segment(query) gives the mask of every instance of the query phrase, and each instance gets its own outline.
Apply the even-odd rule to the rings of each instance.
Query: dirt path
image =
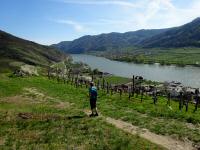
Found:
[[[100,115],[100,117],[104,119],[107,123],[111,124],[120,129],[131,134],[136,134],[145,139],[146,139],[151,142],[162,146],[167,149],[172,150],[195,150],[195,148],[193,147],[191,142],[185,141],[185,142],[174,139],[168,136],[158,135],[154,133],[153,133],[146,129],[142,129],[138,127],[126,122],[121,120],[117,120],[109,117],[107,117]],[[83,111],[88,115],[90,114],[90,111],[88,110]]]

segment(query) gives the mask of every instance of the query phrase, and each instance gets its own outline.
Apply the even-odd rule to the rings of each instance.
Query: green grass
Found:
[[[116,76],[110,75],[112,76],[107,76],[104,78],[106,82],[113,84],[123,84],[128,83],[132,81],[132,79],[123,77]]]
[[[0,109],[1,113],[0,120],[1,128],[0,135],[1,139],[5,139],[5,145],[0,147],[2,149],[12,148],[21,149],[75,149],[73,148],[82,149],[131,149],[135,146],[135,149],[147,149],[149,148],[154,149],[159,149],[159,148],[148,142],[136,136],[133,136],[118,130],[107,124],[102,120],[97,118],[93,119],[88,118],[84,113],[74,107],[62,110],[57,110],[54,108],[49,107],[49,105],[40,106],[36,105],[32,106],[28,105],[21,105],[22,109],[12,112],[12,107],[10,108],[11,104],[5,104]],[[32,118],[30,119],[23,119],[18,117],[18,113],[24,111],[27,113],[31,114]],[[10,105],[8,108],[6,105]],[[13,108],[16,108],[15,104]],[[24,107],[29,107],[28,109]]]
[[[116,51],[110,53],[109,50],[99,54],[97,52],[96,55],[99,55],[107,58],[112,59],[119,61],[133,62],[138,63],[152,64],[153,63],[159,63],[162,65],[169,65],[174,64],[179,66],[192,65],[196,66],[200,66],[200,49],[198,48],[193,48],[187,47],[189,48],[180,48],[160,49],[137,49],[133,48],[132,50],[121,50],[120,52]]]
[[[113,85],[117,84],[115,85],[122,84],[126,84],[132,82],[132,79],[130,78],[123,77],[112,75],[104,77],[105,83],[106,85],[108,81],[109,84],[115,84]],[[161,83],[156,81],[146,80],[144,79],[142,83],[144,85],[158,85]],[[101,84],[103,82],[103,78],[101,78],[100,80]],[[98,82],[98,79],[96,79],[96,82]]]
[[[162,98],[159,98],[158,106],[154,106],[151,99],[149,97],[145,99],[143,103],[141,103],[139,98],[134,98],[129,101],[126,94],[120,101],[118,96],[114,95],[104,100],[102,97],[101,101],[100,110],[104,112],[106,116],[107,115],[119,119],[130,122],[135,125],[144,128],[146,128],[153,132],[158,134],[165,135],[173,136],[179,139],[184,140],[184,138],[188,138],[195,143],[200,143],[200,130],[199,126],[200,118],[199,109],[197,113],[193,113],[194,106],[190,105],[190,111],[188,112],[182,111],[182,112],[178,110],[178,105],[176,102],[172,102],[172,106],[171,106],[173,110],[169,109],[166,105],[166,100]],[[191,126],[193,127],[188,127]]]
[[[1,126],[0,135],[0,149],[88,149],[103,149],[107,150],[116,149],[164,149],[151,143],[135,135],[135,136],[128,134],[106,123],[100,118],[90,118],[83,113],[83,109],[88,109],[89,107],[87,93],[87,89],[81,88],[77,89],[73,86],[60,83],[48,79],[44,77],[18,78],[10,78],[5,74],[0,76],[0,128]],[[23,88],[36,89],[36,93],[28,92]],[[68,104],[64,107],[60,107],[60,103]],[[29,117],[26,118],[21,117],[21,114]],[[37,93],[44,93],[44,97]],[[104,102],[99,100],[103,107]],[[101,93],[102,98],[106,96]],[[99,111],[103,111],[103,109]]]
[[[152,104],[152,99],[148,96],[145,97],[143,102],[141,104],[140,97],[134,97],[129,100],[127,94],[122,95],[121,100],[119,97],[119,92],[112,95],[108,95],[102,91],[99,91],[98,103],[97,103],[99,111],[105,116],[109,116],[114,118],[123,120],[131,123],[142,128],[146,128],[155,133],[158,134],[171,136],[181,140],[183,140],[186,138],[197,144],[200,142],[200,108],[197,112],[193,113],[194,105],[189,104],[189,111],[185,113],[185,108],[181,111],[178,110],[178,103],[174,101],[171,102],[171,109],[166,105],[167,101],[165,98],[159,96],[158,103],[156,106]],[[49,80],[44,77],[18,78],[9,78],[3,75],[0,81],[0,97],[6,97],[18,94],[23,92],[23,87],[35,87],[46,95],[50,96],[65,102],[66,101],[75,104],[77,110],[89,109],[88,97],[87,96],[88,89],[84,88],[80,88],[76,89],[75,87],[69,84],[58,83],[53,80]],[[58,110],[44,109],[43,107],[39,107],[36,111],[41,110],[45,110],[48,112],[62,114],[62,115],[67,114],[67,112]],[[17,105],[12,107],[5,105],[6,109],[4,111],[9,108],[13,110]],[[133,141],[136,139],[133,137]]]

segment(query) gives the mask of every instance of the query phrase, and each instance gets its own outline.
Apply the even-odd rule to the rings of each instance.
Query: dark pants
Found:
[[[91,110],[95,108],[96,108],[96,103],[97,99],[95,98],[90,98],[90,102]]]
[[[196,112],[199,104],[199,97],[196,98],[195,110]]]

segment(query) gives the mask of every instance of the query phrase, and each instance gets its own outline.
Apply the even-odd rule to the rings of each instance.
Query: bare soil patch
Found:
[[[4,138],[0,137],[0,145],[4,145],[6,140]]]
[[[174,138],[168,136],[158,135],[149,131],[148,129],[142,129],[138,127],[124,121],[115,119],[109,117],[105,117],[101,115],[99,116],[104,119],[107,123],[111,124],[120,129],[131,134],[136,135],[137,135],[152,142],[153,143],[160,145],[167,149],[172,150],[194,150],[198,148],[193,147],[192,142],[188,141],[180,141],[176,139],[172,139]],[[88,116],[90,113],[90,111],[88,110],[84,110],[84,111]]]

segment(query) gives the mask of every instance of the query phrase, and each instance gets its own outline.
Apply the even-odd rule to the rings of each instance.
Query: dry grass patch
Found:
[[[6,140],[4,139],[6,138],[0,137],[0,145],[4,145]]]

